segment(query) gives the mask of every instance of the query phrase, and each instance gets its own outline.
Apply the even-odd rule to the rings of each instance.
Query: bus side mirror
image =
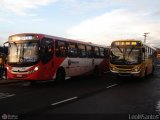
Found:
[[[142,53],[145,53],[145,48],[142,48]]]

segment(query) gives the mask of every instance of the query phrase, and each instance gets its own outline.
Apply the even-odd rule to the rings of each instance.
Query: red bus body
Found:
[[[10,36],[8,42],[9,44],[8,49],[9,55],[8,53],[7,74],[7,79],[28,80],[49,80],[56,79],[58,75],[59,76],[64,76],[65,78],[70,77],[82,75],[86,74],[90,74],[94,72],[103,73],[108,71],[109,70],[108,51],[109,48],[97,45],[90,43],[74,40],[58,37],[42,34],[26,33],[22,33],[24,34],[18,34]]]

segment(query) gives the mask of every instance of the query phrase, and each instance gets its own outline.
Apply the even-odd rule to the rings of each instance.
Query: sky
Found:
[[[160,0],[0,0],[0,45],[7,41],[8,37],[11,35],[19,33],[41,33],[56,36],[90,42],[97,44],[109,46],[113,40],[128,39],[135,39],[144,40],[144,33],[148,33],[146,42],[152,46],[160,48]]]

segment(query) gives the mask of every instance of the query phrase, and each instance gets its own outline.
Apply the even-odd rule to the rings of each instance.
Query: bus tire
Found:
[[[98,67],[99,66],[95,66],[93,73],[95,76],[100,76],[100,71]]]
[[[65,79],[65,70],[63,68],[59,68],[56,74],[56,82],[60,83],[64,81]]]
[[[147,68],[145,69],[144,78],[146,78],[148,74],[147,73]]]
[[[154,75],[155,68],[153,64],[152,69],[151,75]]]
[[[142,73],[141,75],[141,79],[144,80],[145,80],[145,79],[147,75],[147,68],[145,68]]]

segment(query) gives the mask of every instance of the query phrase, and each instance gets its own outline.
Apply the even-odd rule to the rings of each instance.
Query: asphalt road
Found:
[[[40,82],[35,85],[27,85],[23,83],[19,83],[0,85],[0,113],[3,117],[7,116],[15,119],[46,119],[44,120],[51,119],[85,119],[95,119],[99,120],[114,119],[129,119],[142,118],[144,119],[149,118],[160,119],[159,112],[160,114],[160,78],[159,69],[158,68],[153,76],[148,76],[145,80],[125,79],[121,79],[117,81],[113,79],[110,75],[105,75],[100,77],[96,77],[92,76],[84,77],[73,78],[68,80],[61,84],[57,84],[53,82]]]

